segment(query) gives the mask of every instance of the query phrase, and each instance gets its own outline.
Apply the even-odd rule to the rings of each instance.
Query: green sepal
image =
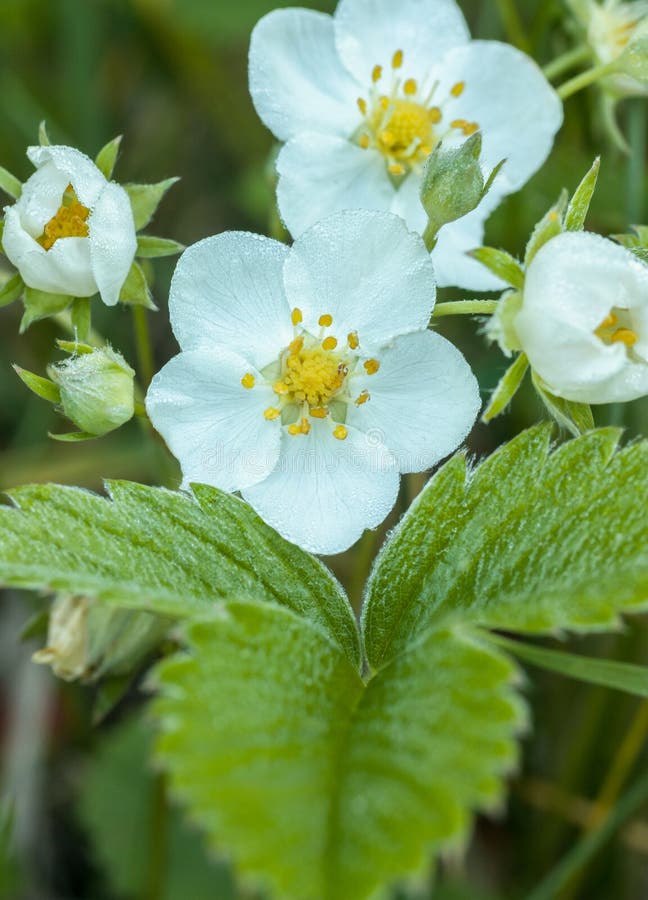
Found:
[[[171,256],[179,254],[185,249],[184,245],[174,240],[156,237],[148,235],[139,235],[137,241],[137,247],[136,256],[142,258],[157,258]]]
[[[120,134],[104,146],[99,152],[95,160],[95,164],[106,178],[110,179],[112,175],[117,158],[122,138]]]
[[[520,263],[512,256],[505,251],[489,247],[481,247],[472,251],[468,254],[487,268],[498,277],[517,289],[522,289],[524,285],[525,275]]]
[[[25,288],[24,282],[19,274],[16,274],[5,283],[0,290],[0,308],[8,305],[20,298]]]
[[[16,200],[21,196],[22,190],[22,183],[4,167],[0,166],[0,189],[3,191],[13,199]]]
[[[35,394],[46,401],[58,404],[61,400],[59,388],[55,383],[18,366],[14,364],[13,369],[26,386]]]
[[[91,302],[89,298],[76,298],[73,302],[71,312],[71,321],[76,333],[76,337],[81,341],[85,341],[90,333],[92,316],[91,309]]]
[[[74,341],[68,341],[60,339],[57,339],[56,343],[59,349],[60,349],[67,353],[75,355],[83,355],[93,353],[97,348],[85,343]]]
[[[614,64],[614,71],[620,72],[634,79],[642,85],[648,85],[648,36],[630,41],[625,50],[617,59]]]
[[[640,697],[648,698],[648,667],[610,660],[588,657],[550,649],[541,646],[507,638],[496,634],[485,632],[484,637],[491,642],[509,651],[518,658],[540,668],[588,683],[622,691]]]
[[[47,130],[46,124],[45,120],[40,122],[38,132],[38,138],[40,146],[50,146],[51,142],[48,135]]]
[[[558,397],[551,392],[536,372],[532,369],[532,380],[536,390],[547,410],[558,425],[576,437],[594,429],[595,425],[591,408],[588,404],[568,400]]]
[[[71,295],[55,294],[26,287],[24,293],[24,300],[25,310],[20,325],[20,334],[22,334],[35,322],[54,315],[67,309],[75,300]]]
[[[20,632],[20,641],[24,643],[35,638],[41,639],[47,636],[49,617],[49,607],[48,606],[35,612],[27,621]]]
[[[159,204],[168,190],[178,181],[179,177],[173,177],[154,184],[125,184],[124,187],[130,198],[136,230],[140,230],[148,225],[156,211]]]
[[[566,212],[564,225],[567,231],[579,231],[583,230],[586,219],[596,187],[600,168],[601,157],[597,157],[589,171],[583,179],[573,195]]]
[[[648,248],[648,226],[642,225],[633,225],[630,233],[612,235],[612,238],[626,248],[632,251],[639,249],[639,250]]]
[[[142,268],[137,262],[134,262],[122,287],[119,297],[119,302],[127,305],[142,306],[147,309],[154,311],[158,309],[153,300],[146,277]]]
[[[483,423],[488,423],[504,411],[520,387],[529,366],[526,354],[520,353],[512,364],[507,370],[496,387],[489,404],[482,417]]]
[[[634,248],[629,248],[629,250],[632,254],[643,262],[648,263],[648,247],[636,247]]]
[[[525,267],[527,268],[535,256],[546,243],[564,231],[564,220],[569,201],[569,195],[567,191],[563,190],[557,202],[536,225],[527,244],[525,252]]]
[[[48,437],[59,442],[82,442],[92,440],[96,440],[97,438],[103,436],[80,431],[81,432],[60,433],[60,434],[48,432]]]

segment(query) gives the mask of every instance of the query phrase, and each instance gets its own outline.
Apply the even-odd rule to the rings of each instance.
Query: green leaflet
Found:
[[[313,621],[337,642],[354,664],[358,664],[360,655],[356,625],[346,597],[335,579],[317,559],[285,541],[259,519],[249,506],[233,496],[205,486],[195,486],[196,501],[187,495],[125,482],[113,482],[108,485],[113,502],[80,489],[47,485],[24,486],[9,493],[20,509],[0,508],[0,584],[43,590],[64,591],[88,595],[127,608],[141,609],[175,618],[208,614],[220,600],[240,597],[283,604]]]
[[[171,771],[171,786],[188,805],[191,815],[204,827],[214,844],[229,852],[240,871],[274,887],[273,897],[306,900],[362,900],[399,875],[419,872],[428,864],[430,851],[465,836],[472,807],[493,807],[501,798],[501,776],[516,763],[515,733],[524,722],[524,709],[509,685],[516,670],[504,656],[464,636],[432,631],[414,643],[366,685],[339,650],[308,621],[277,605],[225,604],[216,620],[192,624],[187,631],[192,654],[165,661],[156,671],[160,693],[152,708],[162,733],[157,746],[158,759]]]
[[[380,555],[369,582],[363,622],[367,656],[374,669],[384,665],[419,633],[460,622],[515,632],[547,634],[559,629],[590,631],[615,627],[620,613],[648,608],[648,479],[648,442],[642,442],[615,453],[618,431],[607,429],[591,432],[549,453],[549,428],[542,425],[521,434],[468,474],[463,456],[456,456],[433,478],[402,521]]]

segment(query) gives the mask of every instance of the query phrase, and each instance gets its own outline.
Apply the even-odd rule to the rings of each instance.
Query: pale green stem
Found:
[[[497,0],[497,7],[509,40],[513,44],[528,53],[531,48],[522,21],[515,4],[514,0]]]
[[[575,48],[560,55],[549,63],[543,69],[543,73],[549,81],[590,58],[591,52],[587,45],[583,44]]]
[[[132,308],[134,331],[141,383],[146,391],[153,377],[155,369],[146,309],[141,306],[133,306]]]
[[[438,304],[435,308],[433,314],[434,318],[456,315],[492,315],[496,312],[499,300],[474,300],[472,301],[451,301]]]
[[[615,64],[607,64],[595,66],[576,76],[566,82],[557,89],[558,96],[563,101],[609,74],[615,70]]]

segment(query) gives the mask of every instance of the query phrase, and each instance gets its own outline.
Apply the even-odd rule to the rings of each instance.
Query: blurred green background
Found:
[[[115,134],[124,134],[116,180],[153,182],[177,174],[183,179],[168,194],[148,231],[188,243],[226,229],[269,230],[274,216],[272,180],[268,164],[273,139],[256,117],[247,90],[247,47],[253,23],[269,9],[290,4],[259,0],[1,0],[0,11],[0,163],[24,180],[31,172],[24,148],[35,141],[39,122],[46,119],[53,142],[76,145],[92,156]],[[0,733],[3,755],[3,800],[0,809],[0,896],[9,900],[113,900],[202,900],[239,896],[225,867],[206,860],[198,834],[182,826],[177,812],[170,811],[162,834],[158,827],[160,804],[167,804],[161,779],[145,767],[146,736],[128,714],[142,705],[135,689],[98,727],[93,726],[98,691],[61,684],[28,661],[36,643],[18,643],[17,634],[38,600],[13,593],[4,597],[0,641]],[[493,820],[480,822],[468,857],[443,862],[434,896],[446,900],[498,900],[525,896],[573,844],[636,709],[634,700],[533,671],[528,688],[536,729],[526,742],[523,769],[511,787],[510,807]],[[65,427],[48,405],[31,395],[10,370],[12,362],[40,373],[54,357],[53,340],[59,333],[51,322],[38,323],[19,338],[20,308],[15,304],[0,311],[0,488],[45,479],[100,489],[103,476],[158,482],[163,478],[162,451],[134,422],[104,440],[75,445],[54,444],[46,434]],[[646,219],[646,104],[628,101],[619,116],[635,152],[628,159],[613,148],[604,133],[596,90],[568,101],[565,125],[550,161],[521,193],[504,203],[489,224],[488,243],[520,253],[531,228],[564,187],[574,188],[597,154],[603,153],[602,175],[589,222],[590,229],[612,234]],[[560,0],[519,0],[517,22],[509,0],[465,0],[462,5],[475,36],[518,41],[544,64],[570,46]],[[648,895],[648,825],[638,821],[607,846],[561,900],[640,900]],[[443,332],[464,350],[487,397],[507,365],[500,353],[483,342],[476,321],[443,321]],[[487,428],[477,425],[469,443],[476,456],[486,454],[543,414],[532,392],[526,388],[515,400],[512,412]],[[638,662],[647,661],[648,631],[640,618],[616,636],[570,642],[574,650]],[[155,298],[161,310],[150,317],[157,368],[176,351],[165,311],[172,260],[155,264]],[[95,324],[131,362],[136,361],[129,310],[95,307]],[[625,426],[629,439],[646,431],[648,405],[641,403],[597,411],[598,422]],[[353,554],[333,561],[336,571],[355,591]],[[332,12],[333,1],[301,4]],[[423,884],[412,896],[432,896]],[[167,886],[160,889],[160,868]]]

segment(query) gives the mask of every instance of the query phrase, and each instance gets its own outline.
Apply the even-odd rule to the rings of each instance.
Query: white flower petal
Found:
[[[127,192],[119,185],[108,182],[100,194],[88,220],[91,263],[94,277],[103,301],[110,307],[118,302],[120,292],[134,259],[137,246],[137,242],[131,204]]]
[[[280,423],[267,421],[262,413],[276,400],[270,387],[260,383],[258,373],[245,359],[217,346],[182,353],[175,357],[156,375],[147,394],[146,407],[152,422],[181,464],[184,487],[193,481],[208,484],[230,492],[246,488],[265,478],[275,467],[279,455]],[[241,379],[247,372],[256,376],[258,384],[250,390],[242,386]]]
[[[477,122],[480,126],[483,140],[482,161],[489,171],[504,158],[506,162],[493,189],[500,197],[518,189],[536,172],[547,158],[563,119],[562,103],[534,61],[523,53],[507,44],[492,41],[474,41],[450,51],[434,74],[439,78],[438,97],[447,97],[454,83],[466,82],[462,96],[448,100],[447,114],[450,118]]]
[[[370,85],[373,66],[379,64],[389,72],[393,55],[398,49],[404,52],[403,77],[423,80],[434,63],[450,49],[463,44],[470,38],[465,20],[455,0],[387,0],[341,0],[334,16],[338,50],[345,65],[362,84]]]
[[[57,240],[48,252],[42,247],[23,229],[16,207],[11,207],[6,210],[4,231],[2,241],[4,252],[19,271],[26,284],[35,289],[55,293],[67,294],[78,297],[87,297],[97,293],[97,287],[90,264],[90,248],[87,238],[70,237]]]
[[[401,472],[418,472],[430,468],[454,451],[471,430],[481,405],[478,384],[467,362],[457,348],[438,334],[429,330],[399,337],[392,346],[379,353],[380,369],[375,375],[363,375],[353,379],[353,394],[368,390],[371,399],[359,406],[350,405],[347,421],[352,426],[379,439],[391,450],[398,461]]]
[[[23,228],[34,238],[40,237],[43,233],[44,227],[57,212],[61,206],[64,193],[69,183],[67,175],[59,171],[53,163],[49,162],[35,172],[24,184],[20,198],[16,201],[15,208],[18,211]]]
[[[38,168],[52,162],[58,170],[68,178],[68,183],[71,183],[80,202],[90,209],[95,203],[106,183],[106,178],[92,161],[84,154],[75,148],[64,146],[33,146],[28,148],[27,154],[32,163]]]
[[[580,402],[599,403],[626,401],[648,393],[648,365],[632,361],[623,344],[605,345],[593,334],[614,307],[629,308],[641,326],[648,300],[648,268],[624,248],[600,236],[581,232],[562,234],[545,245],[533,260],[527,272],[522,309],[515,320],[515,329],[533,367],[552,390],[560,396]]]
[[[287,140],[303,130],[348,136],[359,124],[357,104],[360,89],[341,64],[335,47],[333,21],[330,16],[315,11],[300,9],[275,10],[262,18],[252,33],[249,63],[250,90],[255,107],[261,119],[280,140]]]
[[[389,209],[394,196],[394,190],[388,177],[383,156],[376,150],[365,150],[343,138],[305,133],[289,141],[280,152],[277,161],[278,182],[277,199],[281,216],[292,236],[297,237],[307,229],[332,213],[345,209]]]
[[[290,251],[288,247],[274,240],[244,232],[228,232],[202,240],[188,248],[180,258],[171,283],[169,307],[174,334],[184,350],[220,345],[248,359],[261,369],[276,359],[280,350],[287,346],[293,337],[289,306],[285,296],[283,281],[283,265]]]
[[[408,231],[404,222],[392,214],[360,210],[348,210],[336,214],[312,227],[295,242],[284,269],[286,292],[292,305],[302,308],[305,328],[313,331],[321,314],[330,314],[334,318],[331,332],[342,345],[350,332],[358,332],[361,352],[380,346],[400,334],[427,327],[435,299],[435,283],[433,266],[421,237]]]
[[[349,427],[346,441],[334,439],[329,423],[313,420],[310,435],[294,437],[284,434],[279,462],[268,478],[243,492],[243,496],[265,520],[287,539],[314,553],[332,554],[344,551],[360,537],[365,529],[376,527],[392,509],[398,493],[399,477],[395,462],[387,450],[377,442]]]

